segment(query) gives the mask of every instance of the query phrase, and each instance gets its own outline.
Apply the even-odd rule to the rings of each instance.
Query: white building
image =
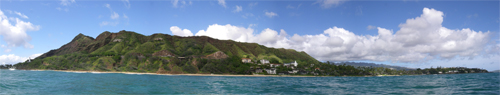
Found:
[[[278,67],[282,64],[278,64],[272,63],[271,62],[270,67]]]
[[[265,71],[269,74],[276,74],[276,69],[274,68],[270,68],[272,69],[265,69]]]
[[[251,63],[251,59],[247,58],[242,58],[242,62],[245,63]]]
[[[298,63],[295,61],[291,63],[285,63],[284,66],[292,66],[297,67]]]
[[[260,59],[261,64],[266,64],[270,63],[269,60],[262,59],[261,61]]]
[[[293,74],[299,73],[297,72],[300,70],[291,70],[293,71],[288,71],[288,73]]]

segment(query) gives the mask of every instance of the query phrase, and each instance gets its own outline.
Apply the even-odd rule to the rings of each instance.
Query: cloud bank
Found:
[[[0,65],[9,64],[15,64],[19,62],[23,62],[27,60],[29,58],[33,59],[43,54],[41,53],[37,54],[34,54],[28,57],[24,57],[18,56],[14,54],[4,55],[0,55]]]
[[[471,58],[493,54],[498,54],[500,46],[490,39],[490,32],[475,31],[469,28],[456,30],[449,29],[442,26],[443,18],[443,12],[434,9],[424,8],[423,13],[419,17],[407,19],[406,22],[399,25],[400,29],[395,32],[391,30],[379,27],[375,27],[378,31],[378,35],[356,35],[352,32],[343,28],[334,26],[323,31],[323,34],[309,35],[289,35],[282,28],[279,32],[268,28],[263,30],[259,33],[253,33],[255,29],[235,26],[229,24],[225,25],[212,24],[205,30],[200,30],[194,36],[207,36],[224,40],[229,39],[242,42],[255,42],[270,47],[294,49],[300,51],[305,51],[313,57],[321,61],[357,61],[361,60],[374,61],[386,61],[408,63],[415,63],[438,59]],[[183,36],[193,36],[189,30],[185,29],[181,31],[179,27],[173,25],[171,28],[172,34]]]
[[[0,10],[0,34],[5,42],[7,43],[7,46],[5,47],[17,47],[22,46],[26,48],[33,48],[34,46],[27,42],[31,41],[31,37],[25,32],[30,31],[38,31],[40,27],[41,26],[35,25],[31,24],[33,23],[23,21],[18,18],[8,17]],[[16,12],[17,15],[17,13],[21,14],[22,13]]]

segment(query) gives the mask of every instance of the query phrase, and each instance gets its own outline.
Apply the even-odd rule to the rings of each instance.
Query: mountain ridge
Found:
[[[200,71],[204,66],[192,66],[187,63],[198,63],[195,61],[200,61],[213,60],[208,62],[217,63],[215,59],[228,59],[223,62],[219,60],[222,63],[235,62],[241,58],[248,58],[253,59],[256,64],[259,59],[275,60],[279,63],[285,63],[295,61],[310,64],[318,63],[320,62],[304,52],[298,52],[292,49],[276,48],[271,48],[255,43],[238,42],[230,40],[220,40],[205,36],[195,36],[183,37],[172,35],[157,33],[147,36],[135,32],[122,30],[116,33],[106,31],[100,34],[95,38],[80,33],[72,39],[69,43],[65,44],[59,48],[51,50],[34,59],[30,62],[24,62],[17,64],[19,69],[44,69],[67,70],[91,70],[114,71],[127,71],[150,72],[156,72],[162,70],[187,73],[213,73],[209,71]],[[195,72],[182,70],[185,69],[193,69],[198,70]],[[235,64],[230,68],[246,65]],[[234,72],[220,71],[219,73],[236,73]],[[204,65],[209,63],[201,63]],[[152,63],[156,66],[151,66]],[[184,69],[179,70],[180,67]]]

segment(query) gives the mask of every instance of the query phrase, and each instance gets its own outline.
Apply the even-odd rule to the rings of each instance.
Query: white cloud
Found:
[[[264,14],[270,18],[271,18],[279,15],[273,12],[264,12],[266,13]]]
[[[115,12],[113,12],[110,17],[112,19],[119,19],[120,16],[118,16],[120,15]]]
[[[179,0],[172,0],[171,2],[174,8],[177,8],[178,6],[178,4]]]
[[[285,8],[290,9],[296,9],[301,8],[299,7],[303,4],[300,4],[296,6],[296,7],[291,5],[287,5],[287,7]]]
[[[248,8],[251,9],[255,6],[259,5],[258,4],[258,2],[253,2],[255,3],[249,3]]]
[[[63,11],[68,12],[70,10],[67,8],[63,8],[57,7],[56,9],[60,11]]]
[[[171,2],[173,6],[171,6],[175,8],[182,7],[180,8],[187,6],[188,5],[192,5],[192,1],[187,2],[184,0],[181,1],[177,0],[172,0]],[[179,6],[179,3],[183,4]]]
[[[123,14],[123,18],[128,19],[128,16],[125,14]]]
[[[61,1],[60,4],[64,6],[67,6],[73,3],[75,3],[75,0],[59,0]]]
[[[193,36],[193,34],[190,30],[186,29],[180,29],[180,28],[176,26],[172,26],[171,28],[170,26],[170,31],[171,31],[173,35],[182,36]]]
[[[23,18],[27,19],[29,18],[25,15],[19,12],[15,11],[14,13],[18,15]]]
[[[199,36],[207,36],[219,39],[226,40],[230,39],[233,40],[243,42],[247,42],[250,40],[247,38],[252,38],[253,35],[252,34],[254,30],[250,28],[239,27],[230,25],[229,24],[225,25],[221,25],[215,24],[214,25],[210,25],[207,29],[208,30],[201,30],[197,33],[194,35]]]
[[[0,58],[0,62],[3,64],[15,64],[19,62],[23,62],[27,60],[29,58],[17,56],[14,54],[10,54],[8,55],[1,55]]]
[[[99,25],[101,26],[105,26],[109,25],[114,26],[118,25],[120,23],[118,21],[112,22],[106,21],[101,22]]]
[[[119,24],[121,22],[119,21],[125,20],[125,24],[129,24],[128,23],[129,18],[124,12],[122,16],[123,19],[120,19],[120,15],[111,8],[110,4],[104,4],[104,7],[108,8],[111,13],[110,16],[111,21],[103,21],[100,23],[98,24],[102,27],[103,26],[112,25],[110,26],[115,26]],[[100,14],[98,18],[101,18],[101,16]]]
[[[343,0],[319,0],[313,4],[319,3],[321,7],[325,8],[329,8],[333,6],[337,6],[341,3],[342,3]]]
[[[241,16],[244,18],[252,17],[255,16],[251,13],[245,13],[245,14]]]
[[[224,7],[225,8],[226,8],[226,4],[225,0],[218,0],[218,4]]]
[[[33,54],[28,57],[32,59],[33,59],[43,54],[44,53],[39,53],[37,54]]]
[[[385,61],[411,63],[426,62],[430,60],[447,60],[455,58],[473,58],[478,56],[489,55],[491,52],[500,51],[500,44],[490,40],[490,32],[484,32],[468,29],[453,30],[442,27],[443,17],[443,13],[434,9],[424,8],[421,16],[409,19],[406,22],[399,25],[400,30],[394,32],[385,28],[377,27],[378,35],[357,35],[352,32],[340,27],[332,27],[324,30],[322,34],[308,35],[299,35],[295,34],[290,38],[282,28],[279,33],[269,28],[265,29],[258,34],[254,34],[254,30],[250,28],[241,27],[229,25],[219,25],[217,24],[211,25],[205,30],[200,30],[195,36],[207,36],[225,40],[229,39],[242,42],[255,42],[269,47],[293,49],[306,52],[315,58],[322,61]],[[181,29],[177,28],[178,32]],[[494,55],[500,54],[497,52]]]
[[[25,61],[29,58],[33,59],[43,54],[41,53],[37,54],[30,55],[29,57],[24,57],[18,56],[14,54],[2,55],[0,55],[0,60],[1,64],[16,64],[20,62],[24,62]]]
[[[12,51],[12,49],[5,49],[4,52],[8,52],[7,53]]]
[[[130,8],[131,6],[130,2],[128,1],[130,0],[123,0],[121,1],[125,4],[123,5],[127,8]]]
[[[240,6],[236,5],[235,10],[232,12],[241,12],[242,10],[242,6]]]
[[[367,28],[367,30],[370,30],[378,28],[376,26],[368,25]]]
[[[23,46],[26,48],[31,48],[35,47],[27,42],[31,41],[31,37],[25,32],[30,31],[38,31],[40,27],[41,26],[35,25],[31,24],[33,23],[23,21],[18,18],[7,17],[0,9],[0,35],[3,36],[3,40],[7,43],[7,47],[14,47]],[[12,24],[10,20],[14,20],[13,22]],[[13,19],[8,19],[11,18]]]
[[[110,4],[105,4],[104,6],[109,9],[111,10]]]
[[[474,15],[467,15],[467,18],[470,18],[475,17],[475,18],[479,16],[476,12]]]

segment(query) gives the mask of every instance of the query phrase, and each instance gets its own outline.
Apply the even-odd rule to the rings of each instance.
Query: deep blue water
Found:
[[[368,77],[231,77],[209,76],[185,76],[163,75],[141,75],[127,74],[105,73],[75,73],[51,71],[28,71],[18,70],[14,71],[4,70],[0,70],[0,94],[496,94],[500,94],[499,73],[454,74],[446,75],[428,75],[406,76]]]

